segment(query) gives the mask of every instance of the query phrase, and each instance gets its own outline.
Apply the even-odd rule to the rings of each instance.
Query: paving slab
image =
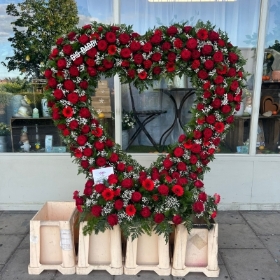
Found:
[[[219,211],[216,219],[214,220],[219,224],[237,224],[235,223],[242,224],[246,224],[246,222],[242,216],[238,211]]]
[[[84,280],[88,279],[95,280],[113,280],[115,276],[111,275],[106,271],[100,270],[102,271],[93,271],[87,275],[79,275],[75,274],[71,275],[63,275],[59,272],[58,271],[53,280]]]
[[[256,233],[258,235],[264,235],[279,234],[280,230],[280,213],[275,211],[276,212],[268,211],[254,211],[252,212],[242,212],[243,217],[244,217],[247,222],[253,229]]]
[[[21,242],[18,247],[18,249],[30,249],[30,235],[28,232],[28,235],[27,233]]]
[[[219,229],[218,244],[219,248],[237,248],[241,249],[252,248],[264,248],[264,246],[259,238],[257,237],[249,226],[245,224],[221,224],[220,223],[218,231]]]
[[[0,234],[24,234],[28,232],[29,231],[29,227],[30,221],[33,217],[34,216],[34,212],[27,213],[29,212],[22,213],[4,212],[0,217]]]
[[[0,235],[0,264],[5,264],[22,240],[24,236],[20,235]]]
[[[52,270],[50,271],[43,271],[41,274],[37,275],[29,275],[28,273],[29,255],[29,250],[27,249],[18,249],[16,252],[8,262],[6,266],[2,269],[0,276],[0,280],[53,280],[56,273],[57,272]]]
[[[114,280],[173,280],[173,276],[172,275],[166,276],[160,276],[156,273],[152,271],[141,271],[136,275],[122,275],[116,276],[115,275]]]
[[[223,258],[225,262],[230,276],[232,280],[275,280],[280,279],[280,268],[268,251],[269,250],[263,249],[221,249],[220,251]]]
[[[280,235],[272,235],[270,236],[260,236],[260,238],[263,242],[265,246],[270,252],[278,263],[280,263]]]

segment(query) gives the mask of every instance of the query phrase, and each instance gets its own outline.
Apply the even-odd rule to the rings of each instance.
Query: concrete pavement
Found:
[[[220,211],[216,220],[219,226],[219,258],[220,276],[214,279],[239,280],[280,280],[280,211]],[[198,273],[190,273],[183,277],[167,276],[158,276],[155,272],[142,271],[135,276],[122,275],[120,276],[113,276],[105,271],[94,271],[87,275],[63,275],[59,272],[54,270],[44,271],[39,275],[28,275],[29,253],[29,222],[36,212],[18,211],[0,211],[0,280],[12,280],[16,279],[23,280],[84,280],[88,279],[99,280],[195,280],[209,279],[204,274]]]

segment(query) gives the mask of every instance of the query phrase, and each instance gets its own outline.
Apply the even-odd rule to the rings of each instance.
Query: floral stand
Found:
[[[175,231],[174,250],[173,254],[172,273],[173,276],[184,276],[190,272],[200,272],[204,273],[208,277],[218,277],[220,270],[218,266],[218,224],[214,224],[211,230],[204,228],[194,227],[189,234],[185,226],[183,225],[177,225]]]
[[[64,274],[75,274],[75,259],[74,236],[74,225],[77,214],[75,202],[46,202],[42,208],[37,213],[30,222],[30,263],[28,267],[28,274],[39,274],[44,270],[57,270]]]
[[[170,275],[171,271],[169,251],[169,241],[166,243],[163,235],[158,235],[153,232],[151,236],[143,233],[140,237],[133,240],[130,237],[127,241],[126,254],[125,262],[124,273],[128,275],[135,275],[142,270],[146,270],[153,271],[162,276]]]
[[[101,232],[97,234],[85,235],[83,233],[83,228],[86,224],[86,222],[80,222],[79,237],[78,263],[76,267],[76,274],[80,274],[85,275],[89,274],[92,270],[105,270],[112,275],[122,275],[123,273],[122,253],[121,242],[121,233],[119,225],[114,226],[113,230],[106,230],[105,232]]]

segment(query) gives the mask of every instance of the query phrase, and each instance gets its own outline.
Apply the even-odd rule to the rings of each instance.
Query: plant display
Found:
[[[134,127],[136,123],[136,121],[134,117],[132,112],[127,112],[123,111],[122,118],[122,130],[128,130],[132,128],[134,128]]]
[[[173,229],[171,224],[184,224],[190,231],[193,217],[204,218],[209,224],[209,219],[216,217],[220,197],[217,193],[213,196],[206,194],[203,181],[204,172],[209,171],[208,163],[214,159],[214,153],[233,124],[235,112],[239,110],[242,97],[242,90],[245,86],[245,76],[243,67],[245,63],[237,47],[233,46],[224,32],[217,30],[209,23],[198,22],[194,27],[181,24],[174,24],[170,27],[162,26],[149,30],[143,37],[133,31],[131,26],[122,25],[116,26],[94,22],[58,38],[49,58],[45,72],[47,83],[46,95],[53,119],[81,172],[85,174],[87,178],[83,192],[75,191],[73,196],[83,219],[87,219],[88,223],[83,233],[100,232],[119,223],[125,236],[135,237],[144,232],[148,233],[153,229],[167,238]],[[101,76],[110,77],[118,74],[122,83],[131,83],[141,91],[163,76],[173,79],[175,75],[187,74],[196,90],[196,99],[191,120],[184,128],[184,132],[175,143],[148,168],[142,166],[124,151],[110,138],[92,109],[90,99],[92,86],[96,88]],[[103,182],[95,182],[92,174],[93,170],[113,166],[114,173]]]
[[[10,127],[4,123],[0,122],[0,136],[5,136],[10,134]]]

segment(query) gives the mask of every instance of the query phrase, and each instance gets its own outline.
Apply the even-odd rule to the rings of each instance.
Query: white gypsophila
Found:
[[[61,72],[63,72],[63,75],[65,79],[70,79],[70,75],[68,70],[66,69],[65,69]]]
[[[71,102],[64,99],[60,99],[62,100],[59,100],[59,104],[60,102],[64,107],[68,106],[72,106],[72,103]]]
[[[52,66],[51,70],[53,73],[57,73],[59,71],[53,67]]]
[[[149,199],[146,197],[142,197],[142,202],[145,207],[149,202]]]
[[[109,154],[107,152],[103,150],[103,151],[100,152],[100,155],[103,157],[105,157]]]
[[[210,107],[207,107],[201,110],[203,113],[207,115],[211,110],[213,108],[209,108],[212,106],[208,106]],[[196,113],[197,117],[199,116],[198,112],[197,115]]]
[[[88,159],[90,165],[92,165],[95,161],[95,159],[91,157],[91,158]]]
[[[102,142],[105,142],[106,140],[106,135],[105,137],[104,135],[100,137],[100,141]]]
[[[199,167],[203,167],[202,163],[199,161],[197,161],[196,165],[199,169]]]
[[[217,112],[214,113],[214,114],[216,118],[216,119],[218,122],[222,122],[223,121],[223,117]]]
[[[93,203],[92,199],[87,198],[85,202],[85,204],[88,208],[89,207],[93,205]]]
[[[57,86],[57,88],[62,90],[63,86],[60,82]]]
[[[75,81],[74,79],[74,81],[76,84],[81,82],[83,80],[79,77],[77,77]]]
[[[227,95],[223,95],[223,99],[222,100],[221,105],[227,105],[228,103]]]
[[[87,124],[88,120],[87,122],[87,119],[79,117],[78,116],[78,120],[79,124]]]
[[[154,210],[155,213],[161,213],[165,211],[164,205],[157,205]]]
[[[202,139],[196,139],[195,138],[194,143],[198,144],[202,144]]]
[[[182,157],[184,158],[182,159],[189,160],[190,158],[190,154],[189,153],[185,153]]]
[[[214,69],[208,73],[210,74],[208,75],[212,76],[216,74],[216,69]]]
[[[167,210],[167,211],[171,209],[174,209],[175,211],[178,210],[178,209],[180,205],[180,204],[177,198],[176,197],[168,196],[167,196],[165,200],[164,205],[165,210]]]
[[[84,71],[85,70],[85,66],[86,65],[82,64],[77,67],[80,72]]]
[[[63,51],[61,50],[58,55],[62,57],[64,57],[65,56]]]
[[[226,125],[225,123],[225,130],[229,129],[230,127],[231,126],[227,123]]]
[[[76,142],[78,135],[76,132],[73,131],[72,130],[70,135],[72,139],[73,138]],[[79,148],[79,147],[78,146],[78,148]]]
[[[66,68],[69,68],[72,64],[72,60],[68,58],[66,58]]]
[[[122,60],[120,59],[116,59],[115,65],[117,66],[121,66],[122,62]]]
[[[141,73],[142,71],[146,71],[142,68],[140,68],[136,70],[138,71],[136,72]]]
[[[129,190],[125,190],[121,196],[123,200],[124,204],[124,206],[127,206],[129,200],[131,199],[133,191]]]
[[[109,201],[109,202],[106,203],[102,210],[101,215],[104,216],[112,212],[112,211],[114,207],[113,203]]]

